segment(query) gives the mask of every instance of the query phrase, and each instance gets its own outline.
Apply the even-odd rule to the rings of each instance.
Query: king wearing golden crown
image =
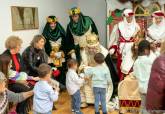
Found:
[[[65,85],[65,72],[64,72],[66,68],[65,61],[65,44],[66,34],[64,29],[60,23],[58,21],[57,17],[52,15],[53,16],[48,16],[47,18],[47,22],[44,28],[43,33],[42,33],[46,40],[45,49],[46,52],[49,57],[49,63],[52,67],[56,67],[59,71],[60,69],[60,74],[59,76],[55,76],[55,79],[61,83],[61,84]]]
[[[88,35],[92,33],[98,34],[98,31],[94,22],[89,16],[84,16],[81,12],[79,8],[75,7],[69,10],[69,13],[70,21],[67,27],[66,36],[67,37],[66,40],[66,44],[68,44],[66,50],[67,48],[68,55],[71,55],[73,59],[74,58],[78,60],[77,61],[79,62],[80,65],[82,58],[82,56],[84,51],[84,47],[86,47],[86,35]]]
[[[94,58],[95,54],[100,53],[102,53],[105,57],[105,63],[102,63],[109,69],[111,76],[112,82],[110,83],[109,84],[106,95],[106,99],[108,103],[109,102],[111,98],[114,93],[113,88],[116,88],[115,82],[119,81],[118,80],[117,72],[116,71],[113,64],[109,53],[107,49],[105,48],[100,44],[98,39],[99,39],[98,35],[97,35],[94,33],[93,33],[86,36],[86,42],[87,42],[82,59],[82,60],[79,68],[81,72],[81,70],[84,66],[91,67],[91,66],[95,66],[96,64],[94,60]],[[89,79],[84,85],[81,89],[81,93],[82,107],[85,107],[87,103],[88,104],[92,104],[94,103],[94,99],[93,92],[91,84],[91,79]]]

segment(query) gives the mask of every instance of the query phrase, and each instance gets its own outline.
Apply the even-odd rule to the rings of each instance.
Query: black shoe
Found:
[[[100,114],[100,112],[95,112],[95,114]]]
[[[53,105],[53,110],[57,110],[58,109],[54,106],[56,105]]]
[[[107,112],[103,112],[103,114],[107,114]]]

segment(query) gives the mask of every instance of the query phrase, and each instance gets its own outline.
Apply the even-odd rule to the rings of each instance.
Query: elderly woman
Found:
[[[20,93],[15,93],[11,91],[6,88],[6,83],[7,79],[3,73],[1,71],[0,74],[0,102],[1,100],[0,105],[0,114],[8,114],[8,109],[7,111],[8,103],[10,102],[14,102],[14,103],[23,101],[24,100],[33,95],[33,92],[31,91]]]
[[[19,37],[15,36],[11,36],[6,40],[5,44],[6,48],[7,48],[0,57],[0,71],[2,71],[7,77],[9,69],[10,68],[14,71],[19,72],[24,71],[23,62],[21,56],[19,52],[21,47],[22,41]],[[17,93],[29,91],[31,88],[27,85],[27,81],[25,80],[17,81],[9,80],[8,86],[9,90],[13,91]],[[26,109],[30,108],[28,106],[28,101],[30,100],[25,100],[27,101],[24,101],[20,103],[18,103],[16,108],[16,112],[20,114],[25,114],[29,111]],[[10,65],[11,62],[11,67]]]
[[[25,68],[27,72],[30,76],[38,76],[37,68],[38,68],[40,64],[44,63],[48,63],[48,57],[44,49],[44,46],[46,41],[43,35],[35,35],[32,41],[31,42],[30,46],[25,49],[22,55],[25,66]]]
[[[152,66],[152,68],[149,82],[148,87],[146,102],[146,106],[147,110],[151,112],[151,114],[163,114],[164,111],[165,113],[165,66],[164,68],[165,64],[165,41],[164,41],[161,46],[161,54],[154,62]]]
[[[24,70],[23,65],[23,63],[20,53],[19,53],[21,48],[22,42],[22,40],[17,36],[12,36],[8,37],[8,38],[5,43],[5,46],[7,50],[3,52],[3,54],[8,56],[11,57],[12,61],[12,69],[19,72],[19,71],[23,71]]]

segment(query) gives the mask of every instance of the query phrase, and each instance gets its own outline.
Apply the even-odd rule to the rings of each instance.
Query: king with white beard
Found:
[[[111,75],[112,83],[109,84],[107,89],[106,98],[107,102],[109,102],[111,97],[112,97],[112,93],[114,95],[115,93],[113,88],[114,88],[118,87],[114,84],[118,81],[118,77],[115,69],[111,59],[110,54],[109,54],[107,49],[105,48],[100,44],[98,39],[99,39],[97,35],[93,33],[88,35],[87,34],[86,39],[87,45],[86,45],[83,56],[82,57],[82,61],[80,65],[79,69],[83,68],[85,66],[90,66],[88,67],[95,66],[96,64],[94,60],[94,57],[96,53],[102,53],[105,57],[105,61],[104,65],[109,69]],[[89,79],[84,85],[81,89],[81,93],[82,107],[85,107],[86,103],[89,104],[94,103],[94,98],[92,90],[91,81],[91,79]]]

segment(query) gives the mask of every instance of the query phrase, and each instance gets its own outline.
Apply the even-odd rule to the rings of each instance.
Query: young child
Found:
[[[78,68],[78,64],[76,60],[74,59],[70,59],[67,64],[68,68],[68,71],[66,75],[66,87],[68,92],[71,96],[71,101],[72,99],[71,103],[72,111],[73,114],[82,114],[82,112],[80,110],[81,101],[80,92],[80,88],[84,82],[84,79],[78,76],[78,74],[76,72]]]
[[[86,68],[84,69],[85,75],[90,76],[92,76],[92,81],[93,91],[95,98],[95,114],[100,114],[99,108],[99,104],[101,101],[101,103],[103,114],[107,114],[106,103],[106,89],[109,83],[113,83],[112,82],[109,70],[107,66],[105,65],[104,60],[105,59],[103,54],[99,53],[97,53],[94,57],[95,63],[96,61],[96,66],[94,67]]]
[[[33,106],[34,114],[52,114],[53,102],[56,101],[57,101],[58,97],[58,90],[53,90],[52,86],[48,83],[51,81],[51,77],[52,73],[51,68],[49,65],[45,64],[41,64],[38,69],[39,77],[40,77],[40,81],[36,83],[35,88],[34,86],[34,91]]]
[[[146,92],[147,94],[148,82],[150,77],[151,69],[153,63],[155,59],[156,58],[150,55],[151,50],[149,49],[151,49],[150,44],[147,40],[143,40],[139,43],[138,48],[138,56],[134,64],[133,71],[133,75],[137,78],[140,92],[142,102],[141,105],[142,110],[142,114],[148,114],[148,112],[144,109],[146,109],[145,106]]]

